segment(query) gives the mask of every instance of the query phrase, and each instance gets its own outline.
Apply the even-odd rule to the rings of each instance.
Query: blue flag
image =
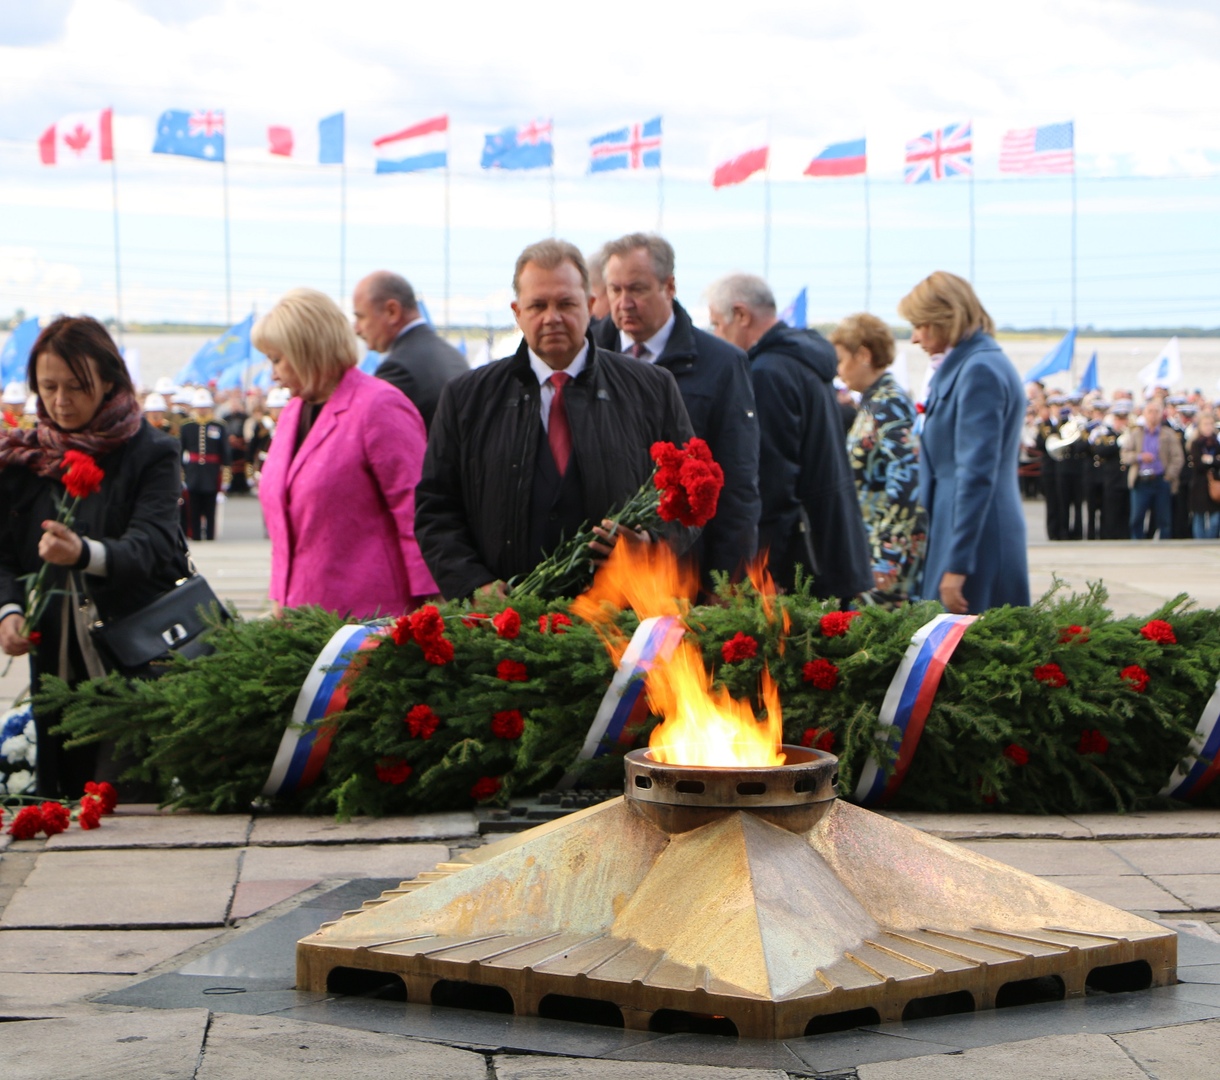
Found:
[[[360,370],[367,374],[374,375],[383,358],[383,354],[377,352],[369,349],[358,365]]]
[[[192,157],[206,160],[223,162],[225,158],[224,110],[199,110],[192,112],[181,110],[167,110],[161,114],[157,124],[157,133],[152,152],[157,153]]]
[[[1028,383],[1042,380],[1050,375],[1071,370],[1072,362],[1076,337],[1076,329],[1074,326],[1054,349],[1038,364],[1027,372],[1024,377],[1024,382]]]
[[[218,379],[225,370],[235,363],[249,363],[255,358],[261,360],[266,359],[251,346],[250,335],[254,319],[252,313],[246,319],[232,327],[219,337],[206,343],[178,375],[176,381],[180,384],[205,384],[214,379]]]
[[[20,322],[12,331],[0,354],[0,386],[5,386],[14,381],[25,382],[30,352],[40,332],[39,320],[36,316]]]
[[[1076,391],[1081,394],[1100,389],[1098,373],[1098,353],[1094,350],[1088,363]]]
[[[485,169],[521,170],[548,167],[553,164],[552,123],[548,121],[533,121],[522,127],[509,127],[497,132],[486,135],[480,165]]]
[[[341,112],[325,118],[319,122],[319,164],[343,164],[345,159],[345,114]]]
[[[803,287],[794,299],[780,314],[779,318],[789,326],[798,329],[807,329],[807,287]]]

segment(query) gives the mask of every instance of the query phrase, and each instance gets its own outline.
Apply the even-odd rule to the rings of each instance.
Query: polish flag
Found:
[[[293,132],[291,128],[283,126],[269,126],[267,130],[269,154],[284,157],[292,157],[294,146]]]
[[[712,181],[714,189],[743,182],[752,175],[767,168],[769,147],[761,146],[738,155],[720,164],[715,168]]]
[[[39,152],[42,163],[48,165],[113,161],[112,124],[112,109],[105,109],[97,112],[69,114],[46,129],[39,139]]]

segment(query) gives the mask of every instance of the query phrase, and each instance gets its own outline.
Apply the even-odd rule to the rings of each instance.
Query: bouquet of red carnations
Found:
[[[715,514],[719,495],[724,483],[723,470],[714,460],[705,441],[693,437],[682,448],[668,442],[655,442],[649,450],[655,464],[651,476],[622,507],[606,516],[614,529],[657,530],[674,521],[689,528],[702,528]],[[588,544],[598,538],[587,522],[571,539],[565,541],[527,575],[510,583],[512,593],[536,595],[545,598],[579,595],[591,582],[594,566]]]

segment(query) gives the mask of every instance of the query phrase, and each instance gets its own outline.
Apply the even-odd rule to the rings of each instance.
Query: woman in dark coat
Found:
[[[940,270],[922,281],[900,303],[897,311],[915,327],[911,339],[930,355],[948,352],[930,383],[920,447],[920,503],[928,514],[927,550],[923,569],[912,595],[940,601],[950,613],[978,613],[1001,604],[1028,605],[1030,601],[1025,528],[1017,471],[1026,400],[1019,374],[993,339],[994,325],[967,280]]]
[[[1208,478],[1220,476],[1220,440],[1216,432],[1216,421],[1213,413],[1207,408],[1200,412],[1196,421],[1196,434],[1191,443],[1188,457],[1193,470],[1189,498],[1193,539],[1215,539],[1220,537],[1220,504],[1210,498]]]
[[[38,427],[0,434],[0,648],[10,656],[30,655],[31,687],[36,691],[42,674],[56,674],[74,683],[87,677],[94,657],[83,622],[74,619],[71,592],[92,598],[103,621],[120,618],[143,608],[187,573],[186,559],[178,544],[179,448],[175,440],[153,429],[144,418],[122,358],[105,328],[94,319],[59,317],[42,331],[29,356],[28,383],[38,397]],[[57,719],[36,710],[38,795],[79,797],[87,780],[115,778],[112,768],[98,761],[98,748],[90,746],[69,751],[49,731]],[[87,453],[104,472],[99,490],[80,501],[72,528],[56,522],[58,500],[66,495],[61,479],[66,451]],[[51,599],[34,626],[26,626],[23,576],[36,574],[45,562],[51,566],[45,589]]]

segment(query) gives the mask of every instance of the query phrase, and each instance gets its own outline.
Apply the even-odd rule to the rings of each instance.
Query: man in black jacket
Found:
[[[764,280],[752,275],[734,274],[715,282],[708,294],[712,327],[718,335],[748,351],[762,436],[760,475],[762,497],[760,548],[769,549],[769,568],[779,587],[792,588],[796,565],[813,574],[815,596],[848,600],[873,587],[869,547],[850,466],[833,381],[838,365],[834,349],[818,331],[793,329],[778,318],[774,295]]]
[[[517,261],[512,308],[525,339],[515,355],[463,374],[444,387],[430,432],[421,479],[416,489],[416,536],[429,570],[445,598],[461,597],[529,571],[585,522],[598,522],[633,495],[652,473],[651,446],[658,439],[684,444],[693,432],[673,377],[666,371],[599,349],[589,336],[590,302],[588,272],[579,249],[564,241],[545,240],[526,248]]]
[[[353,295],[355,330],[371,350],[384,355],[374,374],[400,389],[417,406],[426,428],[430,426],[442,388],[451,379],[468,370],[469,366],[461,353],[436,333],[421,314],[412,286],[398,274],[382,270],[370,274],[357,283]]]
[[[653,234],[634,233],[609,243],[603,249],[603,272],[612,316],[594,327],[594,339],[600,347],[630,354],[673,373],[697,436],[705,440],[725,475],[716,516],[705,526],[699,549],[705,587],[712,569],[738,575],[757,550],[760,504],[759,485],[759,427],[748,365],[743,351],[693,326],[691,318],[675,298],[674,250],[666,240]]]

